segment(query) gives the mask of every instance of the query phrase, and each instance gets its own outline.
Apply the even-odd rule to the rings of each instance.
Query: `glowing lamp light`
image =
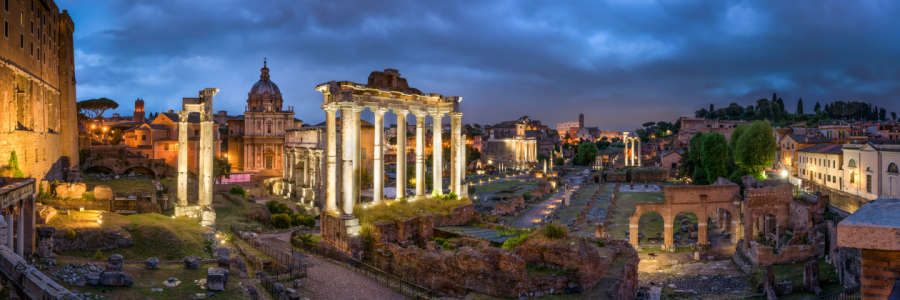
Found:
[[[782,170],[781,175],[782,177],[786,178],[788,174],[789,173],[785,170]]]
[[[102,220],[99,220],[98,218],[97,222],[98,224],[102,224]]]

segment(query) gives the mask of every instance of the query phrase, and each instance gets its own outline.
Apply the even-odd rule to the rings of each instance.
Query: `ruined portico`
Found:
[[[213,140],[215,133],[215,125],[213,105],[213,98],[220,90],[216,88],[207,88],[199,92],[199,98],[183,98],[183,110],[178,112],[180,124],[179,128],[178,185],[177,197],[178,203],[175,214],[182,217],[199,217],[201,226],[211,226],[215,224],[215,212],[212,206],[212,194],[214,181],[213,168],[215,151]],[[188,205],[187,182],[188,184],[187,127],[188,119],[191,112],[198,112],[200,116],[200,134],[198,172],[198,195],[197,206]]]
[[[416,180],[415,198],[427,197],[425,189],[424,124],[427,116],[431,116],[436,131],[434,141],[434,157],[437,162],[441,161],[440,119],[446,114],[451,114],[451,160],[450,192],[461,196],[467,194],[467,187],[463,184],[465,151],[461,136],[461,121],[462,113],[458,110],[461,97],[426,94],[408,86],[405,78],[401,78],[397,70],[387,69],[383,72],[372,72],[366,85],[346,81],[334,81],[318,85],[315,89],[323,93],[322,109],[326,111],[326,172],[325,209],[322,213],[322,235],[325,240],[340,249],[349,252],[354,252],[352,237],[358,235],[359,223],[353,213],[360,187],[360,162],[359,132],[360,112],[367,108],[375,114],[375,129],[384,128],[384,114],[390,110],[397,114],[398,124],[405,124],[407,114],[412,113],[416,120]],[[376,138],[375,157],[373,203],[383,202],[384,172],[381,139]],[[433,167],[434,181],[433,194],[442,194],[442,164],[436,162]],[[405,172],[397,171],[397,198],[406,198],[406,178],[400,175]],[[396,170],[406,170],[405,155],[398,155]],[[339,137],[336,132],[335,113],[340,110],[341,129]],[[405,142],[398,142],[397,153],[406,153]],[[398,131],[398,141],[405,141],[405,131]],[[338,161],[337,138],[341,139],[340,161]]]
[[[639,136],[632,137],[628,137],[629,132],[623,132],[623,142],[625,146],[625,166],[642,166],[641,159],[641,141]]]
[[[720,209],[728,211],[731,216],[732,241],[736,242],[740,238],[737,230],[740,226],[740,210],[741,204],[740,187],[736,184],[721,178],[712,185],[706,186],[668,186],[663,188],[665,198],[664,203],[654,204],[637,204],[634,213],[629,219],[629,242],[637,248],[639,244],[639,222],[642,215],[649,212],[656,212],[662,216],[664,223],[664,249],[674,251],[674,227],[676,216],[682,212],[691,212],[699,218],[697,227],[698,237],[697,245],[702,249],[708,247],[707,232],[707,216]]]

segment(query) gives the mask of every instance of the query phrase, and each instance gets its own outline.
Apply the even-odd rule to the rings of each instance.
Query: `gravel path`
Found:
[[[511,226],[518,228],[531,228],[535,219],[539,219],[548,214],[551,210],[549,206],[561,202],[566,189],[562,189],[551,197],[541,203],[536,205],[524,214],[519,216],[512,222]],[[576,187],[581,185],[581,176],[575,176],[575,178],[570,178],[566,180],[571,180],[571,191],[574,191]]]
[[[372,299],[376,300],[411,299],[378,283],[365,276],[321,258],[313,255],[304,255],[303,261],[311,265],[308,269],[308,277],[303,279],[303,286],[301,290],[309,299],[324,300],[355,300]],[[277,234],[264,234],[259,237],[274,245],[287,246],[290,236],[290,232]]]
[[[745,276],[676,276],[671,274],[661,273],[649,273],[639,272],[638,274],[640,285],[644,286],[659,287],[672,285],[675,289],[692,290],[698,293],[704,294],[743,293],[752,291],[752,290]]]

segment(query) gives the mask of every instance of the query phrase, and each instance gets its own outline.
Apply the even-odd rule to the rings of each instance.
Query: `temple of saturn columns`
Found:
[[[629,132],[623,132],[623,141],[625,145],[625,166],[642,166],[641,159],[641,142],[639,137],[628,137]]]
[[[371,72],[366,85],[345,81],[333,81],[318,85],[315,89],[323,93],[322,109],[326,112],[325,191],[325,203],[322,215],[322,235],[324,239],[341,250],[354,253],[353,237],[358,235],[359,225],[353,214],[353,207],[356,203],[360,188],[360,112],[367,108],[374,112],[375,140],[374,148],[373,203],[384,201],[384,161],[382,144],[385,112],[392,111],[397,115],[397,124],[406,124],[406,116],[411,113],[416,118],[416,162],[415,199],[426,197],[424,144],[425,118],[431,115],[435,133],[441,132],[441,119],[445,113],[451,117],[450,168],[450,192],[463,196],[468,192],[462,181],[465,175],[465,144],[461,134],[461,121],[462,113],[458,110],[461,97],[426,94],[408,86],[405,78],[401,78],[397,70],[387,69],[383,72]],[[432,193],[442,194],[442,134],[433,134],[433,163],[434,188]],[[406,164],[406,130],[398,130],[396,170],[405,170]],[[396,181],[397,199],[414,196],[407,194],[405,172],[398,171]],[[335,115],[340,110],[341,129],[339,138],[336,132]],[[338,156],[337,138],[341,139],[340,160]]]
[[[213,99],[220,89],[215,88],[207,88],[200,91],[198,98],[183,98],[183,110],[179,111],[178,154],[177,166],[178,176],[176,216],[185,217],[199,217],[201,226],[214,226],[216,214],[212,206],[213,186],[214,182],[213,169],[215,151],[214,146],[214,138],[216,127],[214,120]],[[188,205],[188,132],[189,118],[192,112],[200,113],[200,134],[198,172],[199,184],[197,205]]]

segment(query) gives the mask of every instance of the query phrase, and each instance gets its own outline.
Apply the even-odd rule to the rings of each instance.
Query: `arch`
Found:
[[[900,173],[900,171],[898,171],[898,165],[894,162],[892,162],[888,165],[887,172],[892,173]]]
[[[640,243],[641,238],[644,238],[648,243],[655,244],[664,244],[663,234],[665,233],[665,219],[662,214],[652,210],[643,213],[642,215],[638,217],[638,226],[635,232],[629,232],[629,238],[631,234],[637,234],[638,238],[638,243]],[[656,238],[656,243],[650,241]]]
[[[851,168],[856,168],[857,166],[856,162],[855,160],[851,158],[848,162],[848,167]]]
[[[687,246],[691,244],[700,244],[700,218],[704,214],[698,214],[690,210],[682,210],[676,214],[672,221],[673,223],[673,240],[676,247],[679,243],[683,246]],[[702,226],[705,232],[706,226]],[[696,237],[693,233],[697,232]]]
[[[100,173],[117,174],[114,170],[108,167],[104,166],[98,166],[100,165],[96,166],[93,166],[89,167],[84,170],[85,173],[89,173],[93,172],[95,173],[99,172]]]
[[[148,176],[156,177],[156,172],[152,169],[145,166],[136,166],[126,169],[121,173],[126,174],[133,172],[137,174],[150,175]]]
[[[774,240],[777,236],[777,227],[781,224],[779,224],[775,215],[768,213],[761,213],[752,220],[753,222],[751,238],[755,241],[761,244],[766,244],[767,246],[774,247],[777,242]]]

